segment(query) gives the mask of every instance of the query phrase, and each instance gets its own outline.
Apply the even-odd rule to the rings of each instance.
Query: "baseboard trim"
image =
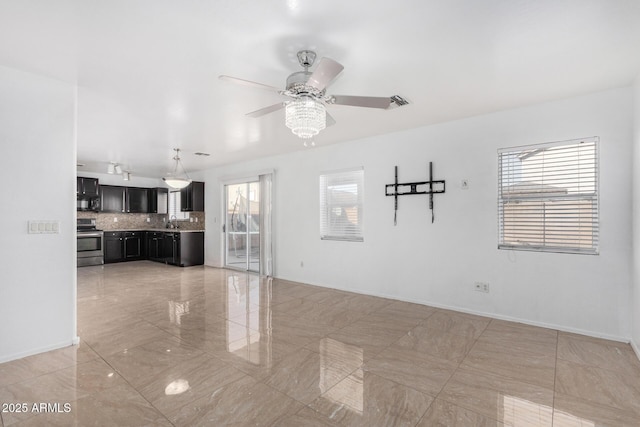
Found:
[[[25,351],[8,355],[4,355],[0,356],[0,363],[8,362],[30,356],[62,348],[68,347],[74,345],[78,345],[79,341],[79,337],[77,336],[69,340],[63,342]]]
[[[630,338],[626,337],[593,331],[586,330],[550,323],[534,321],[527,319],[494,313],[485,312],[461,307],[442,304],[430,301],[424,301],[415,299],[399,297],[395,295],[389,295],[381,293],[375,293],[367,292],[357,289],[348,289],[337,287],[332,287],[321,284],[302,282],[300,280],[283,278],[280,279],[326,288],[332,289],[395,300],[413,303],[470,314],[487,317],[498,320],[503,320],[513,322],[571,333],[625,343],[630,343]],[[634,349],[640,359],[640,349],[636,346]]]

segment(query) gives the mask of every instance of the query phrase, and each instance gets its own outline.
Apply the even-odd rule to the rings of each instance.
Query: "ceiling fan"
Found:
[[[309,139],[316,135],[327,126],[335,125],[335,121],[326,110],[326,106],[331,104],[383,109],[388,109],[393,106],[406,105],[408,102],[400,96],[382,97],[331,95],[326,94],[326,89],[345,67],[336,61],[326,57],[321,58],[314,72],[308,70],[315,63],[316,53],[309,50],[302,50],[297,53],[298,60],[304,71],[295,72],[287,77],[285,90],[268,85],[225,75],[218,76],[221,80],[272,91],[292,99],[277,103],[249,113],[246,116],[257,118],[284,108],[286,117],[285,124],[297,136],[304,139]]]

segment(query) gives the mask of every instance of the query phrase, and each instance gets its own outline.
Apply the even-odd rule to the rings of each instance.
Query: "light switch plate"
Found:
[[[55,220],[28,220],[28,234],[59,234],[59,221]]]

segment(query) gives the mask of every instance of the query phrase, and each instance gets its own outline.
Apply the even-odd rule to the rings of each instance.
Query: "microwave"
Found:
[[[97,196],[92,198],[85,198],[77,199],[77,211],[100,211],[100,200]]]

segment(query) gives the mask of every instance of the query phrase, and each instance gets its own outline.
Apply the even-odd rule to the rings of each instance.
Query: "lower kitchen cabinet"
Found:
[[[204,264],[204,232],[164,232],[162,247],[163,249],[163,256],[160,260],[168,264],[184,267]]]
[[[134,231],[128,232],[118,231],[104,232],[104,263],[112,263],[126,261],[140,260],[146,258],[145,241],[145,232],[141,231]]]
[[[123,242],[124,246],[124,258],[127,260],[137,260],[144,259],[146,254],[145,247],[145,232],[139,231],[135,231],[133,232],[124,232],[124,238]]]
[[[125,260],[124,245],[124,237],[123,232],[104,232],[104,263],[111,263],[123,261]]]
[[[147,255],[148,259],[153,261],[164,262],[164,232],[147,232]]]
[[[184,267],[204,264],[204,231],[189,232],[167,231],[110,231],[104,233],[104,263],[111,263],[147,259],[172,265]]]

